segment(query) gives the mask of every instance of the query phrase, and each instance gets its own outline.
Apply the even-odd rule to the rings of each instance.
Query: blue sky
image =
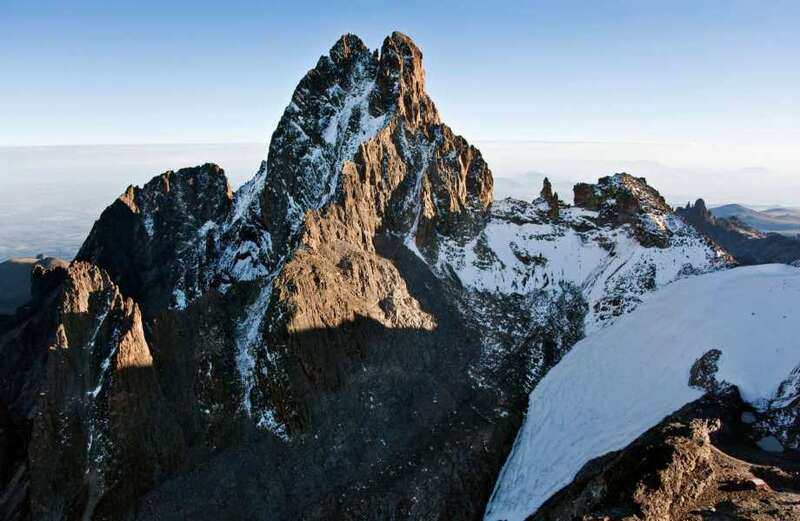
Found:
[[[266,142],[299,79],[344,31],[356,33],[373,49],[394,29],[411,35],[424,52],[429,91],[446,121],[458,132],[473,140],[531,140],[742,145],[791,148],[800,142],[800,1],[681,1],[489,2],[429,2],[293,2],[282,5],[248,1],[140,2],[4,0],[0,16],[0,71],[0,145],[231,142]]]

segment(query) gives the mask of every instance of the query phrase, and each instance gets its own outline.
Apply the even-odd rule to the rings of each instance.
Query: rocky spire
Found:
[[[678,208],[676,212],[697,227],[703,227],[709,225],[714,225],[716,222],[716,218],[708,210],[705,201],[699,197],[693,205],[690,201],[685,208]]]
[[[552,186],[548,178],[544,177],[543,186],[540,195],[543,199],[548,200],[552,199],[553,194],[552,190]]]
[[[542,189],[540,193],[540,198],[544,200],[547,204],[549,209],[548,212],[548,217],[552,219],[557,219],[559,216],[559,201],[558,194],[553,192],[551,183],[547,177],[545,176]]]
[[[696,212],[702,215],[704,215],[708,212],[707,207],[705,202],[702,198],[698,198],[695,203],[694,207]]]
[[[422,53],[412,40],[403,33],[394,32],[383,41],[376,83],[380,94],[374,99],[374,104],[385,112],[397,111],[413,128],[423,124],[440,124],[440,119],[435,107],[425,91],[425,75],[422,63]]]

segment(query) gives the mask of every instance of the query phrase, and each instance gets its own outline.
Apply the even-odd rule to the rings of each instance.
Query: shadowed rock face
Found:
[[[29,451],[31,510],[34,518],[71,518],[94,512],[98,516],[108,515],[146,490],[158,476],[165,473],[181,448],[180,434],[174,420],[167,414],[143,328],[141,313],[132,299],[123,297],[106,273],[91,264],[76,262],[69,269],[58,298],[55,335],[48,350],[43,383],[39,389]]]
[[[677,213],[701,232],[713,240],[733,255],[740,264],[745,265],[777,263],[789,264],[800,260],[800,239],[790,237],[774,233],[762,233],[734,217],[728,218],[716,218],[707,209],[703,199],[698,199],[694,205],[688,203],[686,207],[677,209]]]
[[[37,519],[70,519],[112,511],[139,495],[175,461],[181,441],[173,419],[167,414],[143,328],[141,313],[133,300],[125,298],[103,270],[87,263],[75,262],[68,268],[59,285],[42,295],[37,311],[24,318],[1,338],[0,349],[5,356],[15,357],[9,366],[16,374],[4,374],[3,403],[15,431],[28,433],[21,442],[28,457],[18,464],[0,508],[10,519],[12,511]],[[8,452],[14,447],[0,447]]]
[[[190,268],[199,254],[196,244],[202,227],[221,219],[230,210],[232,197],[230,187],[222,169],[211,163],[199,167],[182,169],[176,172],[169,171],[153,179],[141,188],[132,186],[102,213],[76,256],[76,260],[90,262],[105,269],[124,293],[138,301],[148,315],[167,307],[173,298],[172,290],[183,277],[197,277]]]
[[[395,32],[373,53],[354,35],[344,35],[299,84],[271,140],[267,158],[254,178],[232,196],[222,169],[210,164],[160,175],[141,188],[131,187],[102,214],[63,280],[43,286],[40,304],[0,337],[0,355],[11,361],[0,399],[18,436],[2,445],[14,467],[3,512],[13,519],[41,518],[152,519],[479,519],[522,418],[529,391],[583,334],[587,312],[597,328],[636,306],[642,294],[676,277],[721,268],[716,251],[672,218],[659,195],[639,179],[616,176],[602,180],[585,209],[569,208],[549,192],[533,203],[509,200],[493,205],[491,173],[479,151],[444,125],[425,91],[421,52],[407,36]],[[671,247],[681,248],[680,264],[669,256]],[[568,256],[552,244],[578,248]]]
[[[35,298],[38,289],[35,285],[40,281],[33,272],[38,269],[42,272],[66,266],[67,262],[57,258],[40,256],[36,258],[12,258],[0,263],[0,315],[14,315],[18,307],[26,304]]]

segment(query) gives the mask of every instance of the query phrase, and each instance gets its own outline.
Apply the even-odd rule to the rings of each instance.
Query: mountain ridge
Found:
[[[676,209],[677,213],[700,232],[714,241],[733,255],[740,264],[746,265],[776,263],[790,264],[800,259],[800,240],[776,233],[764,233],[752,227],[737,217],[715,217],[712,211],[708,210],[703,199],[698,199],[694,205],[690,203],[685,207]]]
[[[795,208],[777,207],[768,208],[763,210],[756,210],[740,204],[728,204],[708,209],[717,218],[729,218],[734,217],[748,225],[764,233],[780,233],[786,235],[800,235],[800,210]]]

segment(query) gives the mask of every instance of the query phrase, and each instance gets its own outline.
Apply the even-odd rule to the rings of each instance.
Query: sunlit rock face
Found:
[[[47,327],[48,335],[28,345],[36,351],[23,353],[20,366],[28,369],[29,385],[37,389],[33,396],[26,396],[27,389],[23,387],[15,402],[7,402],[12,416],[23,414],[27,407],[36,412],[31,416],[27,463],[20,471],[29,481],[29,509],[33,518],[69,518],[84,511],[111,512],[114,507],[100,504],[113,492],[114,502],[127,503],[146,491],[150,483],[172,468],[182,447],[179,428],[169,411],[158,381],[138,305],[123,295],[104,270],[87,263],[75,262],[67,269],[60,287],[51,291],[44,305],[51,309],[34,316],[4,337],[3,352],[13,350],[15,342],[30,341],[41,333],[41,326]],[[83,497],[85,501],[76,506],[75,497]]]
[[[35,454],[31,466],[17,465],[17,490],[31,489],[12,506],[68,517],[167,519],[245,517],[272,519],[479,519],[519,426],[530,390],[585,332],[603,328],[638,305],[651,291],[676,279],[726,267],[725,255],[673,215],[655,190],[642,180],[622,175],[602,179],[585,203],[571,207],[546,188],[536,201],[493,200],[493,176],[478,150],[444,124],[425,90],[422,53],[407,36],[393,32],[375,52],[353,35],[344,35],[299,83],[271,140],[267,157],[252,180],[233,194],[220,167],[209,165],[162,174],[141,188],[130,187],[99,219],[63,283],[49,290],[33,314],[22,316],[0,339],[1,354],[20,368],[0,397],[17,422],[34,421],[14,455]]]

